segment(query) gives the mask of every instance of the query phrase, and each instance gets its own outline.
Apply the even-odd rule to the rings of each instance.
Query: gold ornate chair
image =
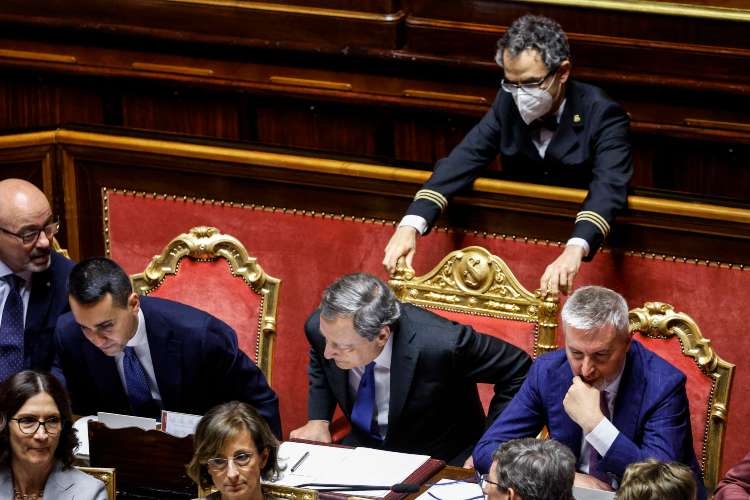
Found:
[[[704,338],[697,324],[686,314],[674,311],[673,305],[657,302],[646,302],[643,307],[631,310],[629,314],[630,331],[634,333],[634,338],[681,370],[687,377],[686,387],[690,408],[693,439],[696,455],[704,474],[704,481],[709,492],[713,491],[720,476],[721,459],[729,400],[729,392],[735,366],[723,360],[712,348],[710,340]]]
[[[479,246],[473,246],[448,253],[438,265],[425,275],[416,277],[414,271],[400,263],[389,282],[397,297],[401,301],[429,309],[451,320],[472,326],[478,331],[498,337],[523,349],[534,357],[557,348],[556,342],[557,312],[560,305],[556,298],[541,299],[538,290],[532,293],[522,286],[502,259]],[[493,394],[492,386],[480,384],[480,395],[486,408]]]
[[[105,484],[109,500],[116,500],[116,479],[115,475],[116,469],[112,468],[92,467],[87,467],[77,466],[76,468],[104,482]]]
[[[193,227],[186,233],[181,234],[168,243],[160,254],[155,256],[143,272],[130,276],[136,293],[171,299],[188,304],[208,312],[227,323],[237,332],[240,348],[251,356],[270,382],[272,374],[272,353],[276,327],[276,317],[280,280],[266,274],[254,257],[250,256],[242,243],[232,236],[221,233],[216,227]],[[255,317],[257,321],[247,321]]]

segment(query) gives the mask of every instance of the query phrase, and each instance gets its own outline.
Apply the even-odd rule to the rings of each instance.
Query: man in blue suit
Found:
[[[0,381],[23,369],[50,370],[54,358],[52,337],[58,317],[69,310],[67,296],[67,277],[74,263],[50,249],[52,240],[59,229],[59,220],[53,216],[49,203],[44,193],[31,183],[18,179],[7,179],[0,182]]]
[[[217,404],[234,400],[246,402],[257,409],[277,436],[281,436],[281,429],[277,397],[256,365],[239,349],[236,334],[228,325],[207,313],[186,305],[164,299],[141,297],[134,293],[128,276],[114,261],[101,257],[81,261],[70,273],[69,286],[71,312],[60,318],[55,334],[58,362],[67,382],[74,413],[85,415],[103,411],[144,416],[157,417],[161,409],[201,415]]]
[[[534,363],[522,387],[500,416],[485,433],[474,449],[474,464],[479,471],[486,472],[492,463],[492,454],[500,444],[514,438],[536,436],[546,424],[551,438],[568,446],[577,457],[576,485],[605,489],[616,488],[628,464],[649,458],[682,462],[692,468],[699,486],[699,498],[705,498],[702,477],[693,449],[689,409],[685,388],[686,377],[677,369],[632,339],[629,333],[627,304],[619,294],[602,287],[589,286],[577,290],[564,305],[561,316],[566,348],[541,357]]]

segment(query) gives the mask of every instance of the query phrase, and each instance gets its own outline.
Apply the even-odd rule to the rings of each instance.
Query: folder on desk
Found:
[[[432,459],[428,456],[392,452],[361,447],[355,448],[320,445],[297,442],[284,442],[279,451],[280,464],[285,467],[280,478],[274,484],[286,486],[295,486],[307,483],[390,485],[404,482],[421,484],[444,466],[444,462]],[[337,498],[351,496],[396,499],[405,495],[385,490],[357,490],[344,493],[321,492],[320,498]],[[295,466],[306,453],[309,454],[299,466]]]

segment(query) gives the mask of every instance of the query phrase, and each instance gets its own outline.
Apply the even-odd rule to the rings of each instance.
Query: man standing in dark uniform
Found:
[[[527,15],[515,20],[498,43],[496,62],[505,70],[501,89],[490,110],[449,155],[437,163],[431,177],[417,194],[385,250],[384,267],[391,273],[398,258],[404,255],[410,266],[415,250],[417,233],[426,234],[454,194],[469,187],[499,152],[503,171],[513,180],[577,187],[588,186],[588,194],[576,218],[573,232],[561,255],[546,268],[539,285],[544,293],[568,292],[583,260],[591,260],[607,235],[617,212],[627,205],[627,185],[632,174],[632,160],[629,139],[629,120],[623,109],[596,87],[570,79],[571,65],[567,37],[558,23],[546,17]]]

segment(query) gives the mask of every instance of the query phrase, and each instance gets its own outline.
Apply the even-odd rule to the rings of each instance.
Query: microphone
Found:
[[[419,491],[420,487],[418,484],[408,483],[398,483],[391,485],[371,485],[349,484],[327,483],[306,483],[294,486],[297,488],[309,488],[324,492],[329,491],[350,491],[373,490],[390,490],[397,493],[414,493]]]

